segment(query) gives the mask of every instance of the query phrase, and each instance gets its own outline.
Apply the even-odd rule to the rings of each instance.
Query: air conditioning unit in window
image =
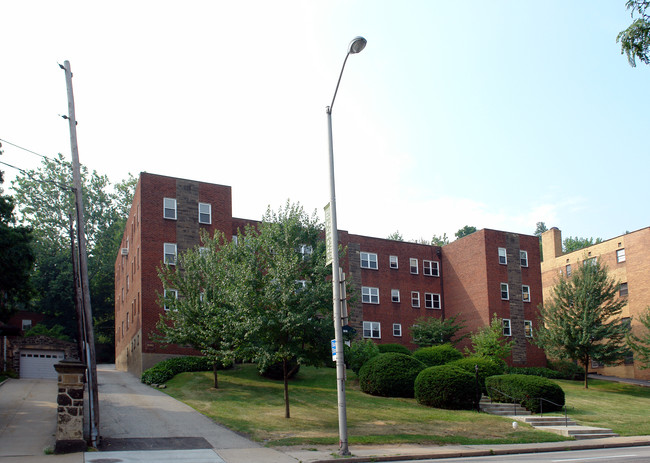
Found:
[[[124,256],[128,256],[129,252],[128,248],[121,248],[121,255]]]

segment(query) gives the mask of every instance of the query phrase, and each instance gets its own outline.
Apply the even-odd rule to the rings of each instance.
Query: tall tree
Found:
[[[444,235],[438,235],[434,234],[431,240],[431,244],[437,246],[441,246],[441,247],[447,244],[450,242],[448,237],[447,236],[446,232],[442,234]]]
[[[541,235],[549,229],[545,226],[545,222],[537,222],[536,224],[536,228],[534,234],[534,235],[539,237],[539,241],[540,255],[543,262],[543,254],[542,239]]]
[[[628,28],[618,34],[616,39],[617,43],[621,43],[621,54],[625,53],[629,63],[632,67],[636,67],[636,58],[646,64],[650,64],[650,15],[647,11],[650,6],[650,0],[628,0],[626,3],[626,8],[631,11],[631,17],[639,16]]]
[[[549,357],[578,361],[583,364],[585,373],[584,387],[588,388],[588,369],[591,360],[608,364],[620,362],[628,353],[625,338],[629,327],[620,317],[621,311],[626,302],[618,296],[619,284],[608,275],[607,268],[598,260],[586,262],[573,272],[571,276],[562,275],[553,288],[551,300],[539,309],[539,322],[535,341],[538,346],[544,349]]]
[[[445,320],[433,317],[419,318],[416,322],[410,329],[412,340],[419,347],[428,347],[436,345],[449,344],[455,345],[469,335],[456,337],[458,331],[462,330],[464,326],[462,322],[457,322],[458,314]]]
[[[635,353],[635,360],[639,362],[642,366],[639,368],[644,369],[650,368],[650,307],[648,307],[644,313],[638,318],[645,329],[645,333],[639,335],[632,333],[628,333],[627,340],[628,344]]]
[[[565,253],[573,252],[602,242],[601,238],[594,239],[593,237],[587,238],[577,237],[573,237],[569,236],[563,240],[563,249]]]
[[[398,231],[400,230],[397,230],[386,237],[390,240],[400,241],[404,241],[403,235]]]
[[[503,334],[503,321],[497,317],[496,313],[494,313],[490,325],[481,328],[470,336],[472,349],[466,349],[466,353],[483,357],[488,357],[505,360],[511,353],[514,341],[506,338]]]
[[[477,228],[474,226],[465,225],[465,226],[458,230],[455,234],[456,239],[459,239],[469,235],[477,231]]]

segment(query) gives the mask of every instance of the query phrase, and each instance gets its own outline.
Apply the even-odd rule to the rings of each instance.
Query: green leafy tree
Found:
[[[470,336],[471,344],[471,350],[467,348],[465,353],[477,356],[490,358],[504,360],[510,355],[514,344],[514,340],[508,340],[503,334],[503,323],[494,312],[490,325],[481,328]]]
[[[626,301],[618,297],[619,284],[608,276],[607,268],[603,266],[598,259],[591,263],[581,266],[569,277],[561,276],[553,289],[550,301],[539,309],[539,322],[535,341],[551,358],[568,359],[582,363],[585,373],[584,387],[588,388],[588,369],[591,360],[609,364],[620,362],[628,354],[625,338],[629,327],[620,317],[621,311]]]
[[[39,323],[34,326],[30,329],[24,334],[25,337],[36,336],[47,336],[52,338],[59,339],[65,341],[71,341],[70,337],[64,334],[64,330],[63,326],[57,324],[49,328],[44,325]]]
[[[628,333],[627,340],[628,344],[635,354],[635,358],[642,366],[639,368],[644,369],[650,368],[650,307],[648,307],[645,313],[638,318],[645,329],[645,333],[638,335],[632,333]]]
[[[449,238],[448,238],[446,233],[443,233],[443,235],[438,235],[434,234],[431,240],[431,244],[437,246],[441,246],[441,247],[447,244],[449,244]]]
[[[410,327],[412,342],[420,347],[428,347],[436,345],[449,344],[454,345],[466,338],[468,334],[458,337],[457,333],[464,328],[463,322],[457,322],[458,315],[454,316],[443,320],[443,319],[432,317],[423,317],[418,319],[414,325]]]
[[[404,241],[403,235],[398,231],[400,230],[397,230],[386,237],[390,240],[400,241]]]
[[[629,63],[632,67],[636,67],[636,58],[646,64],[650,64],[650,14],[648,14],[648,8],[650,5],[650,1],[646,0],[628,0],[626,3],[626,8],[631,11],[631,16],[634,20],[630,26],[626,29],[618,34],[616,39],[617,43],[621,43],[621,54],[625,53]],[[635,15],[639,16],[634,19]]]
[[[537,222],[536,224],[536,228],[534,234],[534,235],[539,237],[539,242],[540,254],[542,261],[543,259],[543,254],[542,239],[541,235],[545,232],[549,230],[548,229],[545,224],[545,222]]]
[[[455,234],[456,239],[459,239],[469,235],[477,231],[477,228],[474,226],[465,225],[464,227],[458,230]]]
[[[563,240],[563,252],[568,253],[583,249],[585,248],[602,242],[601,238],[594,239],[593,237],[588,238],[574,237],[568,237]]]

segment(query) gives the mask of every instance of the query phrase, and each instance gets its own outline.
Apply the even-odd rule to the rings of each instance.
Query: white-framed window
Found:
[[[420,295],[418,291],[412,291],[411,294],[411,304],[413,308],[419,308],[420,306]]]
[[[177,220],[177,203],[175,198],[163,198],[163,217],[166,219]]]
[[[430,309],[441,309],[441,301],[440,294],[434,293],[425,293],[425,308]]]
[[[503,336],[511,336],[511,326],[510,319],[502,319]]]
[[[164,263],[170,265],[176,265],[177,253],[177,245],[174,243],[164,243]]]
[[[363,337],[366,338],[381,339],[381,331],[380,322],[363,321]]]
[[[377,253],[373,253],[361,252],[360,255],[361,264],[361,268],[372,269],[378,269]]]
[[[199,223],[204,224],[211,224],[211,204],[207,203],[203,203],[199,202],[198,205],[198,219]]]
[[[391,289],[391,298],[392,302],[397,303],[401,302],[400,301],[400,293],[399,289]]]
[[[303,261],[304,261],[310,258],[310,257],[313,253],[313,247],[309,245],[303,245],[305,244],[298,246],[298,251],[301,255]]]
[[[198,250],[200,256],[206,256],[208,254],[209,250],[207,247],[199,247]]]
[[[509,298],[509,291],[508,284],[506,283],[502,283],[500,284],[501,294],[501,299],[504,300],[508,300]]]
[[[410,273],[413,274],[418,274],[418,259],[416,258],[411,258],[409,259],[410,263]]]
[[[174,289],[165,289],[164,292],[164,310],[166,311],[170,310],[170,306],[168,308],[167,301],[171,299],[177,300],[178,298],[178,291]]]
[[[527,251],[524,250],[520,250],[520,265],[523,267],[528,267],[528,256]]]
[[[498,254],[499,264],[507,265],[507,257],[506,248],[503,248],[499,247],[498,250]]]
[[[362,287],[362,302],[365,303],[379,304],[379,289],[375,287]]]
[[[390,256],[389,257],[389,267],[392,269],[398,269],[398,257],[393,255],[392,255]]]
[[[623,247],[622,249],[618,249],[616,252],[616,257],[617,263],[620,263],[626,261],[625,250]]]
[[[522,301],[525,302],[530,302],[530,286],[526,285],[522,285]]]
[[[437,261],[432,261],[424,260],[423,263],[423,274],[426,276],[433,276],[438,277],[439,275],[439,262]]]
[[[401,337],[402,335],[402,328],[401,324],[399,324],[395,323],[394,325],[393,323],[393,336],[396,337]]]
[[[572,269],[571,264],[567,264],[565,268],[566,270],[566,276],[569,277],[571,276]]]
[[[526,320],[524,321],[524,325],[525,337],[533,338],[533,326],[532,321],[528,320]]]
[[[27,331],[31,329],[32,327],[32,320],[30,319],[22,319],[22,331]]]

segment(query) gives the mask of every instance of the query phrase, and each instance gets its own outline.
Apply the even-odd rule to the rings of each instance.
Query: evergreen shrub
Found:
[[[548,368],[538,367],[507,367],[505,373],[508,374],[519,374],[543,377],[551,379],[563,379],[562,374],[557,371],[552,370]]]
[[[379,347],[371,339],[363,339],[363,340],[352,342],[350,347],[345,346],[344,355],[345,361],[348,367],[354,371],[354,373],[358,375],[361,368],[368,360],[380,354]]]
[[[475,381],[474,376],[465,370],[449,364],[429,367],[419,373],[415,381],[414,387],[415,397],[419,404],[437,408],[450,409],[473,409],[475,398]]]
[[[478,365],[478,379],[483,392],[485,392],[485,381],[487,377],[504,374],[506,365],[502,360],[489,357],[471,356],[472,357],[467,357],[448,363],[451,365],[461,368],[475,376],[475,366]]]
[[[178,374],[183,372],[202,371],[213,371],[213,364],[212,360],[206,357],[201,357],[185,356],[167,359],[144,371],[141,376],[141,382],[147,384],[163,384]],[[220,369],[227,368],[233,365],[227,361],[227,364],[221,364]]]
[[[416,358],[424,363],[428,366],[434,366],[441,365],[463,358],[463,356],[460,351],[449,344],[445,344],[443,345],[439,345],[417,349],[412,355]]]
[[[410,398],[414,397],[414,384],[416,376],[427,366],[420,361],[409,355],[393,352],[380,354],[367,361],[361,368],[359,374],[360,389],[364,392],[372,395],[390,397],[406,397]]]
[[[401,353],[407,355],[411,355],[411,351],[406,347],[400,344],[394,343],[390,343],[386,344],[377,344],[380,353],[387,353],[392,352]]]
[[[542,408],[544,412],[561,410],[565,403],[565,396],[564,392],[560,386],[549,379],[537,376],[514,374],[493,376],[486,379],[486,385],[488,389],[488,394],[493,401],[500,402],[512,402],[514,397],[515,401],[527,409],[534,413],[539,413]],[[540,404],[540,398],[548,400]]]

